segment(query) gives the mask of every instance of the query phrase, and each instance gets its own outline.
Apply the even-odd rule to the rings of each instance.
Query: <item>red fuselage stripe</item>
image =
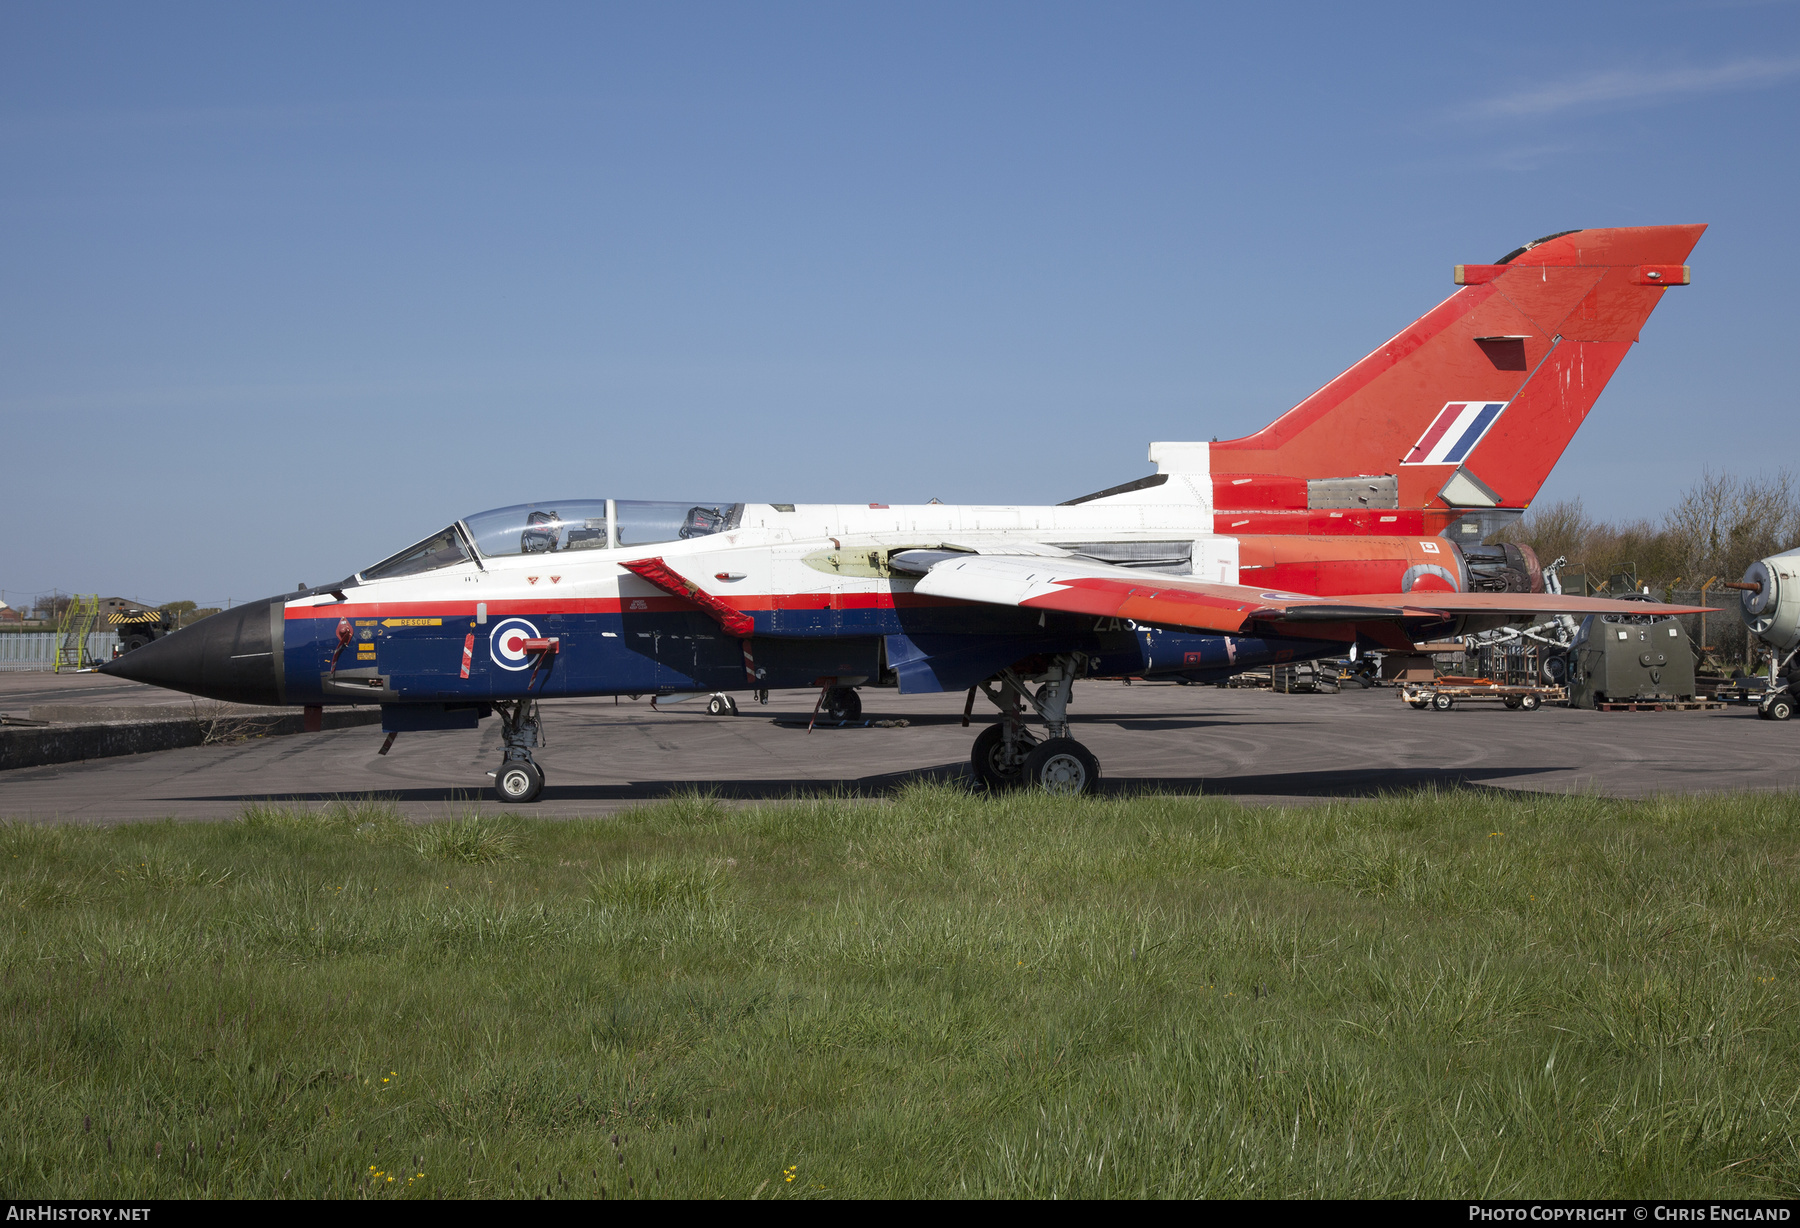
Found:
[[[965,604],[954,600],[906,593],[871,592],[834,594],[811,593],[749,596],[736,599],[720,599],[732,608],[746,612],[911,608]],[[636,598],[546,599],[492,600],[485,602],[490,617],[566,614],[612,614],[696,610],[698,606],[684,598],[657,596]],[[424,617],[474,619],[476,602],[469,600],[338,604],[285,609],[285,619],[296,621],[345,618],[358,619]]]

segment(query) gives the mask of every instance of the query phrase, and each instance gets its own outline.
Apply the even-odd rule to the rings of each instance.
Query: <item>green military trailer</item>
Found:
[[[1695,655],[1685,629],[1676,618],[1606,614],[1586,617],[1568,651],[1568,685],[1571,706],[1595,709],[1605,704],[1692,700],[1696,694]]]

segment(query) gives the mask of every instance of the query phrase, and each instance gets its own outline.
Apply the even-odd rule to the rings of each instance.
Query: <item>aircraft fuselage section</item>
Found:
[[[916,610],[899,607],[773,612],[758,617],[758,635],[729,636],[706,614],[672,609],[621,610],[619,602],[579,601],[558,603],[492,602],[484,624],[474,611],[430,603],[327,606],[318,617],[290,606],[284,625],[282,660],[287,704],[480,700],[581,695],[794,688],[896,681],[904,692],[961,689],[1033,653],[1081,652],[1089,658],[1091,674],[1102,676],[1180,675],[1201,681],[1261,665],[1337,652],[1343,644],[1282,638],[1212,636],[1138,627],[1126,620],[1055,614],[1047,616],[969,606]],[[895,679],[894,659],[914,644],[942,646],[950,640],[982,654],[957,675],[907,674]],[[524,640],[556,640],[555,653],[525,653]],[[351,624],[352,646],[340,648],[337,627],[342,620]],[[765,621],[781,628],[779,634],[760,634]]]
[[[1193,574],[1234,583],[1237,542],[1202,530],[1199,515],[1165,508],[1148,524],[1121,509],[970,509],[929,505],[924,509],[878,509],[866,518],[802,506],[794,520],[819,521],[813,536],[753,522],[737,532],[642,546],[493,558],[342,589],[344,600],[318,593],[284,604],[280,650],[282,697],[290,704],[486,701],[522,697],[749,689],[890,683],[908,692],[961,689],[1033,653],[1083,652],[1090,673],[1103,676],[1183,675],[1197,679],[1341,650],[1342,644],[1182,633],[1104,619],[926,597],[912,592],[916,579],[894,570],[888,558],[903,549],[1001,550],[1054,536],[1074,547],[1090,540],[1183,544]],[[634,574],[621,564],[657,557],[749,620],[750,635],[729,632],[714,615]],[[555,652],[531,651],[528,642],[556,641]],[[866,531],[876,516],[884,532]]]

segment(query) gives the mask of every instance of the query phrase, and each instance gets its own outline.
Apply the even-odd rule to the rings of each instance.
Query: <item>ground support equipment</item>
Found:
[[[88,654],[88,638],[97,621],[99,600],[97,594],[74,596],[58,623],[56,655],[52,667],[54,673],[69,671],[80,672],[91,670],[97,664]]]
[[[1420,685],[1404,684],[1399,688],[1401,698],[1414,708],[1448,711],[1461,702],[1497,702],[1509,710],[1536,711],[1546,703],[1561,703],[1567,700],[1567,689],[1559,686],[1502,685],[1479,679],[1460,679],[1449,681],[1441,679],[1433,683]]]
[[[1661,700],[1641,700],[1595,701],[1596,710],[1606,712],[1629,711],[1700,711],[1727,708],[1728,704],[1722,701],[1697,698],[1690,700],[1665,699]]]

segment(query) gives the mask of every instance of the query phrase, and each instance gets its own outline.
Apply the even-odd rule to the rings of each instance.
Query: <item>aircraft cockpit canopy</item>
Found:
[[[571,500],[518,505],[472,515],[463,522],[482,557],[561,552],[658,543],[707,535],[735,528],[742,516],[743,504],[726,502],[674,502],[623,500]]]
[[[607,500],[567,500],[554,502],[525,504],[488,511],[466,517],[463,522],[482,557],[489,558],[609,547]]]
[[[482,558],[634,546],[689,539],[734,529],[741,519],[744,504],[714,501],[688,502],[619,500],[569,500],[511,506],[472,515],[358,574],[362,582],[413,575],[463,563],[475,557],[469,550],[470,542]]]
[[[741,521],[743,503],[703,502],[698,503],[620,500],[615,502],[619,547],[688,539],[734,529]]]

